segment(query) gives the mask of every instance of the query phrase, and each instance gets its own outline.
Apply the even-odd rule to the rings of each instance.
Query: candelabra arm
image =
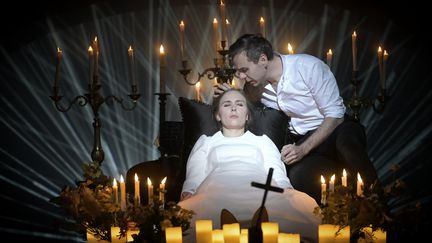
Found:
[[[87,97],[83,96],[77,96],[72,100],[65,106],[64,107],[61,103],[60,105],[60,100],[61,100],[63,96],[55,95],[51,96],[50,97],[54,102],[56,109],[61,112],[66,112],[71,108],[73,104],[78,103],[78,105],[83,106],[85,106],[89,101]]]
[[[132,103],[131,106],[126,106],[124,100],[121,98],[117,97],[113,95],[108,95],[105,100],[108,104],[111,100],[113,104],[113,100],[114,101],[118,102],[124,110],[131,111],[135,109],[137,105],[137,101],[140,96],[140,94],[132,94],[128,96],[132,99]]]

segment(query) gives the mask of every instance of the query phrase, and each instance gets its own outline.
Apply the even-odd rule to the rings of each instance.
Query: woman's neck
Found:
[[[222,134],[226,137],[237,137],[241,136],[245,133],[244,129],[232,129],[222,128]]]

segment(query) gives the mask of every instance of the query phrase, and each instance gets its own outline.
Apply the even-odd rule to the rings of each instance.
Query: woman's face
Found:
[[[218,111],[216,115],[216,119],[221,122],[224,129],[244,129],[246,121],[248,118],[248,109],[245,97],[237,91],[227,91],[222,97],[219,104]]]

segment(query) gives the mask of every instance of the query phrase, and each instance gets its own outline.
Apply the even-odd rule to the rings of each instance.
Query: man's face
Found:
[[[265,68],[267,64],[267,58],[263,53],[260,57],[258,63],[253,62],[248,60],[245,50],[233,57],[233,63],[236,70],[235,76],[240,79],[251,84],[255,87],[266,82],[266,77],[267,69]]]

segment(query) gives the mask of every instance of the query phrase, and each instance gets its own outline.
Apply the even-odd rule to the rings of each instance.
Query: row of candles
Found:
[[[126,189],[125,182],[121,174],[119,183],[120,185],[120,205],[122,210],[125,211],[126,209]],[[141,202],[140,185],[140,181],[137,174],[135,172],[134,179],[134,201],[138,206]],[[152,204],[153,200],[154,190],[153,185],[149,177],[147,177],[148,204]],[[117,205],[119,198],[119,192],[117,180],[114,177],[112,186],[113,192],[114,201]],[[160,199],[164,205],[165,185],[167,178],[166,176],[159,185],[159,201]]]
[[[326,198],[327,186],[326,181],[323,175],[321,175],[321,204],[326,204]],[[360,173],[357,173],[356,195],[359,196],[363,195],[363,191],[364,183],[361,177]],[[334,192],[335,184],[335,174],[333,174],[330,179],[329,181],[328,190],[330,192]],[[341,182],[342,186],[346,187],[348,186],[347,181],[347,173],[345,169],[343,169],[341,180]]]

